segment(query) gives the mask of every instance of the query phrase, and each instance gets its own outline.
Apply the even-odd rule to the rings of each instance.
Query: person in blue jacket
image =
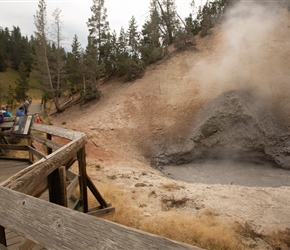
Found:
[[[25,115],[24,111],[24,107],[22,106],[20,106],[16,112],[16,116],[21,116]]]

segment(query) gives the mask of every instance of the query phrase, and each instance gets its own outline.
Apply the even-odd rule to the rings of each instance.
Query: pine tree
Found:
[[[162,48],[160,43],[161,39],[161,33],[159,28],[160,18],[157,10],[154,5],[151,4],[150,15],[149,20],[147,20],[144,24],[142,28],[142,45],[140,49],[142,59],[147,65],[153,63],[162,58],[163,52],[163,48]]]
[[[127,31],[127,37],[129,53],[131,57],[135,58],[139,58],[140,37],[138,30],[137,30],[138,28],[135,17],[133,16],[132,16],[129,22],[129,27]]]
[[[98,63],[96,59],[98,51],[97,50],[93,43],[91,38],[89,36],[88,41],[88,43],[86,49],[84,64],[85,70],[85,76],[83,96],[86,101],[89,101],[93,99],[99,99],[100,97],[100,93],[97,87],[97,80],[101,74],[101,68]]]
[[[72,50],[67,56],[67,69],[68,81],[70,82],[71,86],[71,90],[72,92],[77,91],[79,91],[83,89],[82,81],[83,77],[83,57],[81,49],[81,45],[79,41],[78,40],[78,36],[75,34],[74,38],[73,36],[73,41],[71,46]]]
[[[120,77],[124,76],[126,73],[127,68],[126,67],[125,63],[128,57],[129,57],[129,53],[127,49],[127,38],[126,33],[123,27],[121,27],[118,39],[117,40],[116,59],[117,71],[117,75]]]
[[[104,5],[104,0],[93,0],[93,5],[91,8],[92,13],[93,13],[92,17],[88,19],[88,23],[87,24],[89,29],[89,33],[90,41],[91,45],[95,46],[97,50],[97,59],[100,65],[104,60],[104,47],[106,43],[107,45],[108,40],[109,30],[110,30],[109,26],[109,22],[107,20],[107,10]]]
[[[8,56],[9,40],[10,34],[9,36],[9,31],[7,28],[4,30],[0,28],[0,63],[0,72],[5,72],[8,66]]]
[[[29,80],[27,76],[27,70],[23,62],[24,61],[21,61],[19,67],[18,75],[19,73],[19,75],[15,82],[16,84],[15,91],[16,99],[19,101],[21,101],[26,98],[26,94],[30,87],[29,84]]]
[[[157,2],[157,4],[159,7],[160,24],[159,24],[161,29],[163,33],[164,43],[167,45],[173,44],[175,35],[176,34],[180,26],[180,22],[177,15],[176,8],[175,0],[163,0],[162,3],[158,0],[153,0],[153,2]],[[154,3],[154,6],[156,6],[156,3]]]

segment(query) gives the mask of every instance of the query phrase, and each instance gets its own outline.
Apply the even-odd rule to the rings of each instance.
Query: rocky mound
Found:
[[[275,163],[279,167],[290,169],[290,150],[289,146],[290,142],[289,133],[289,129],[278,121],[266,102],[257,99],[249,93],[242,91],[230,91],[219,96],[202,109],[195,120],[192,131],[189,132],[188,138],[184,140],[184,144],[175,145],[171,145],[163,152],[154,158],[154,162],[156,166],[171,164],[183,164],[193,162],[196,160],[216,158],[227,159],[259,163],[267,161]]]

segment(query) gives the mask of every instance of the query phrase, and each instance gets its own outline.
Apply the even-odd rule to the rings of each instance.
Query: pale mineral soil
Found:
[[[185,213],[197,209],[211,209],[224,219],[250,222],[258,232],[268,233],[275,230],[284,230],[290,227],[290,187],[283,180],[282,185],[256,186],[248,186],[238,185],[234,182],[219,184],[201,183],[190,183],[172,179],[150,165],[146,155],[154,153],[155,145],[162,144],[163,138],[168,142],[182,139],[194,121],[194,115],[206,101],[229,89],[246,88],[263,96],[271,101],[280,96],[279,89],[288,90],[285,83],[290,77],[290,59],[289,55],[290,43],[290,14],[284,8],[271,13],[272,18],[263,19],[265,15],[248,13],[249,17],[242,21],[233,19],[228,19],[211,30],[211,34],[203,38],[197,38],[196,47],[180,52],[174,52],[166,59],[148,68],[144,77],[131,83],[123,83],[113,79],[99,85],[103,95],[100,101],[82,105],[76,105],[61,114],[51,117],[54,125],[85,132],[89,138],[86,147],[89,174],[96,184],[100,182],[117,185],[121,189],[134,194],[134,201],[145,216],[160,217],[164,212],[161,207],[160,198],[164,196],[187,197],[190,201],[179,211]],[[165,189],[160,186],[173,182],[183,188],[177,189]],[[249,171],[249,178],[260,178],[262,174]],[[153,191],[157,194],[153,197],[148,194]],[[209,168],[203,171],[214,172]],[[146,206],[139,206],[145,202]],[[101,168],[96,170],[98,164]]]

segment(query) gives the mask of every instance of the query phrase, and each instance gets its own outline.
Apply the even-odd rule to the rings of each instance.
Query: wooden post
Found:
[[[83,212],[86,213],[88,212],[88,204],[87,189],[86,176],[87,178],[86,169],[86,160],[85,151],[85,147],[83,147],[78,151],[77,155],[79,171],[80,179],[80,195],[82,203]]]
[[[48,177],[48,178],[49,198],[50,202],[63,206],[67,207],[67,200],[66,181],[66,167],[62,166],[51,173]]]
[[[33,153],[29,150],[29,160],[32,164],[34,161],[34,157]],[[28,138],[27,142],[28,140],[28,146],[29,146],[33,148],[34,148],[32,144],[32,139],[30,138],[32,137]]]
[[[51,148],[47,146],[46,148],[47,152],[47,156],[48,155],[52,153],[52,148]],[[46,134],[46,139],[48,140],[52,140],[52,135],[50,134]]]
[[[5,228],[1,226],[0,227],[0,249],[2,244],[3,246],[7,247],[6,238],[5,232]]]

